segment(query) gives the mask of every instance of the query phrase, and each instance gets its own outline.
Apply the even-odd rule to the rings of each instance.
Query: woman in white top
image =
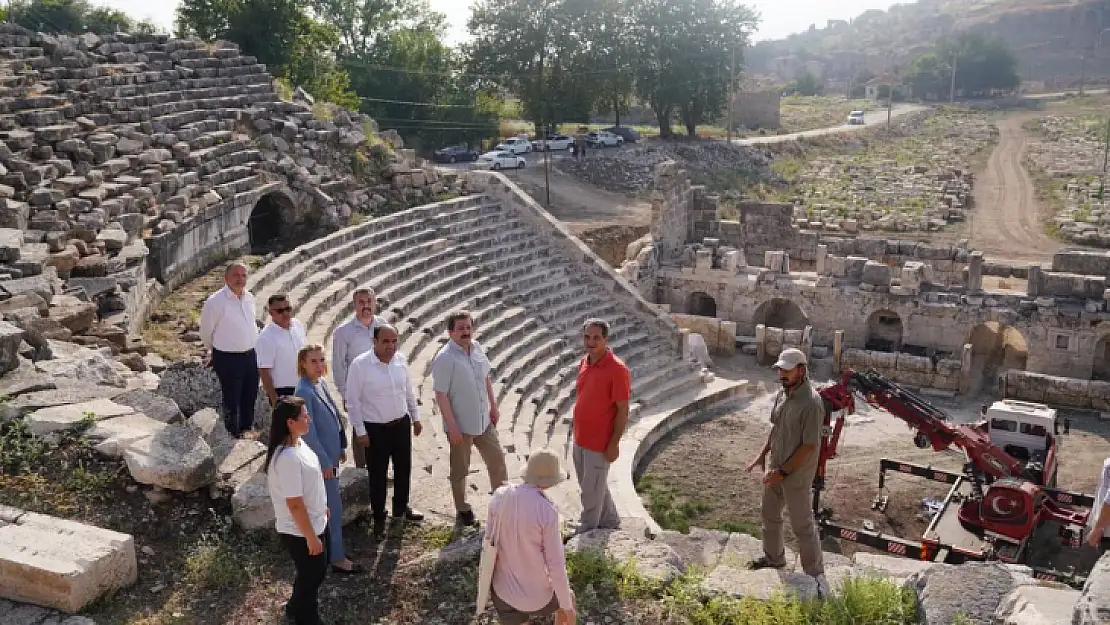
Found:
[[[298,625],[320,625],[318,606],[318,591],[327,573],[328,558],[326,552],[329,512],[321,468],[316,455],[301,439],[310,429],[310,419],[302,397],[281,397],[274,409],[266,460],[269,492],[274,509],[276,529],[282,542],[294,560],[296,576],[291,597],[285,605],[286,615]]]

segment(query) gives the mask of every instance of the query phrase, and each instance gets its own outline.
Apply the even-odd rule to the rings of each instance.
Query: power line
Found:
[[[430,102],[416,102],[365,97],[358,98],[363,101],[397,104],[401,105],[418,106],[446,108],[476,108],[478,105],[464,104],[442,104]]]

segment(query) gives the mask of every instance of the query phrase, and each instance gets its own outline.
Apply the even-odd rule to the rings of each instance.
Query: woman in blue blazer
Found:
[[[342,535],[342,505],[339,488],[338,471],[340,464],[346,460],[346,449],[348,444],[337,405],[323,378],[328,370],[323,347],[319,345],[306,345],[298,352],[297,371],[300,378],[294,394],[304,399],[306,408],[311,418],[310,430],[303,439],[318,457],[324,480],[328,507],[330,511],[328,556],[333,572],[344,574],[360,573],[363,569],[346,557]]]

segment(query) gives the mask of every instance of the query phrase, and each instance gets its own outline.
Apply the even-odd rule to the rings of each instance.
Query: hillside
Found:
[[[1036,83],[1044,82],[1046,88],[1070,88],[1079,83],[1083,50],[1092,48],[1104,29],[1110,29],[1110,0],[921,0],[915,3],[899,4],[886,11],[872,10],[856,16],[814,25],[807,31],[784,39],[758,43],[747,55],[749,71],[755,74],[775,75],[784,80],[791,79],[804,68],[834,80],[843,80],[865,69],[880,75],[893,65],[902,64],[930,48],[936,40],[948,34],[969,30],[1001,37],[1016,51],[1019,61],[1019,71],[1024,81]],[[1087,64],[1088,79],[1110,80],[1110,37],[1103,37],[1103,45],[1092,53]]]

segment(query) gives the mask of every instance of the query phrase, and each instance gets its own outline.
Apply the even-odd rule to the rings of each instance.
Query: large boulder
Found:
[[[217,478],[215,460],[211,449],[195,429],[183,425],[170,424],[153,436],[134,443],[123,455],[133,479],[141,483],[176,491],[191,492],[213,483]]]
[[[905,584],[915,590],[919,600],[919,618],[922,625],[950,625],[960,614],[972,623],[990,623],[1005,598],[1023,582],[1032,583],[1034,579],[996,563],[969,563],[957,566],[932,567],[911,577]]]
[[[992,625],[1071,625],[1073,612],[1080,592],[1070,588],[1058,588],[1030,585],[1023,585],[1016,588],[1004,598],[992,620]]]
[[[83,384],[113,386],[122,388],[126,386],[126,381],[116,367],[117,363],[110,357],[110,350],[106,353],[66,343],[51,340],[47,342],[54,359],[36,362],[35,365],[38,370],[56,377]]]
[[[1076,625],[1104,625],[1110,622],[1110,551],[1102,555],[1090,572],[1081,594],[1075,606],[1072,622]]]
[[[129,406],[148,417],[164,423],[181,423],[184,418],[181,410],[173,399],[142,389],[135,389],[122,394],[114,398],[115,403]]]
[[[165,423],[146,416],[140,412],[98,421],[86,434],[87,438],[94,442],[96,451],[106,457],[113,459],[121,459],[126,451],[136,443],[156,435],[166,427]]]
[[[26,418],[30,432],[39,436],[72,428],[88,418],[96,422],[135,413],[133,408],[119,404],[107,399],[98,399],[85,402],[42,408],[28,414]]]
[[[638,572],[645,577],[660,581],[669,581],[684,571],[684,563],[674,549],[664,542],[645,538],[632,532],[624,530],[596,529],[573,537],[566,545],[566,549],[571,552],[594,551],[607,555],[622,563],[631,559]]]
[[[0,320],[0,376],[17,368],[19,364],[19,349],[25,332],[14,325]]]
[[[273,506],[270,499],[266,472],[261,468],[236,489],[231,498],[234,522],[246,530],[272,529],[275,521]],[[343,525],[350,524],[369,511],[368,489],[368,478],[366,469],[349,466],[341,466],[339,474],[340,495],[343,503]]]
[[[205,408],[211,408],[222,413],[222,395],[218,378],[214,370],[199,363],[187,362],[179,362],[170,364],[162,374],[156,393],[174,400],[184,414],[191,415]],[[255,428],[263,432],[268,432],[271,408],[265,395],[260,388],[255,408]]]

